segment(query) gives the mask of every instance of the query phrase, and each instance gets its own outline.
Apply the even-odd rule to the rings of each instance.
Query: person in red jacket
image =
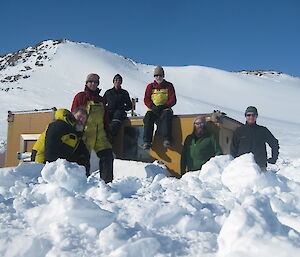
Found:
[[[143,148],[146,150],[150,149],[152,142],[153,132],[154,128],[154,124],[158,119],[160,124],[160,129],[163,139],[163,145],[167,148],[171,146],[172,122],[173,112],[171,108],[176,104],[176,97],[175,90],[172,83],[169,82],[164,79],[164,71],[161,66],[157,66],[154,70],[154,75],[155,81],[147,86],[144,97],[144,101],[145,105],[149,108],[144,118],[144,143]]]
[[[113,157],[112,148],[111,144],[108,139],[108,135],[110,134],[109,125],[110,121],[109,118],[108,113],[105,107],[105,102],[103,98],[99,95],[100,91],[99,87],[99,81],[100,77],[96,74],[89,74],[87,77],[84,91],[78,93],[74,98],[71,110],[75,110],[79,106],[85,107],[88,113],[88,118],[84,130],[83,139],[87,147],[90,152],[94,150],[99,158],[100,177],[107,183],[111,182],[113,179]]]

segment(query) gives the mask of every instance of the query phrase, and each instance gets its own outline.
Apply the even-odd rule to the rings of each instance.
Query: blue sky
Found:
[[[144,1],[132,0],[123,1],[117,0],[104,1],[100,0],[80,0],[24,1],[16,0],[14,1],[1,1],[0,6],[1,13],[0,17],[1,27],[0,56],[40,42],[47,39],[57,39],[66,38],[73,41],[90,43],[142,63],[166,66],[201,65],[230,71],[263,69],[280,71],[292,75],[300,76],[300,0],[185,0],[181,1],[157,0]]]

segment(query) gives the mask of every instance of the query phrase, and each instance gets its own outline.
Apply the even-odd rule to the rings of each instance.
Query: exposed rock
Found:
[[[38,61],[34,64],[37,66],[43,66],[43,63],[42,63]]]
[[[60,40],[43,41],[33,46],[28,47],[15,52],[0,56],[0,79],[1,77],[0,83],[10,83],[15,82],[21,79],[25,79],[30,78],[30,72],[34,71],[32,63],[37,67],[41,67],[45,65],[47,61],[49,61],[55,52],[56,47],[52,47],[62,43],[66,42],[65,38]],[[18,68],[19,72],[26,73],[22,75],[16,73],[15,69],[10,69],[10,67],[16,66],[21,63],[24,63],[24,66],[20,65],[20,69]],[[0,84],[0,90],[8,91],[15,88],[11,87],[2,87],[2,89]],[[26,65],[27,62],[30,65]],[[21,87],[16,89],[22,89]],[[50,48],[52,50],[49,52]]]
[[[39,60],[46,59],[44,60],[49,59],[47,55],[47,51],[45,50],[49,47],[50,48],[49,44],[45,44],[45,41],[42,41],[34,46],[25,48],[15,52],[6,55],[0,56],[0,70],[4,69],[8,66],[15,66],[21,58],[23,62],[26,62],[31,56],[35,56],[38,55],[37,59]],[[52,43],[53,46],[62,43],[66,41],[65,39],[60,39],[62,40],[53,40]],[[38,64],[37,66],[43,66],[39,64]]]
[[[251,75],[262,76],[268,74],[276,75],[278,76],[282,74],[282,72],[273,71],[271,70],[242,70],[240,71],[236,71],[236,73],[248,74]]]

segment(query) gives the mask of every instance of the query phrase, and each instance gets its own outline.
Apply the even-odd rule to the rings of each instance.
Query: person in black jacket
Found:
[[[126,111],[130,111],[132,108],[132,103],[129,96],[129,93],[125,90],[121,88],[122,80],[122,78],[120,74],[116,74],[113,79],[113,81],[114,87],[106,91],[104,95],[104,98],[107,104],[108,111],[111,122],[110,125],[112,137],[117,135],[121,125],[122,120],[126,119],[127,117]]]
[[[87,149],[85,144],[82,139],[82,134],[85,123],[87,119],[87,113],[85,109],[79,106],[73,113],[65,109],[61,109],[57,110],[56,115],[56,120],[48,125],[48,128],[46,129],[44,141],[44,148],[40,150],[44,150],[44,161],[52,162],[57,160],[58,158],[65,159],[71,162],[75,162],[86,167],[86,175],[89,176],[90,162],[90,155]]]
[[[266,170],[267,163],[275,164],[277,160],[279,153],[279,146],[278,141],[273,135],[266,127],[255,124],[258,116],[257,108],[253,106],[248,106],[245,112],[246,124],[236,129],[235,133],[234,133],[230,148],[231,155],[235,158],[246,153],[253,153],[256,163],[260,166],[261,170]],[[272,153],[272,157],[267,159],[266,143],[271,147]]]

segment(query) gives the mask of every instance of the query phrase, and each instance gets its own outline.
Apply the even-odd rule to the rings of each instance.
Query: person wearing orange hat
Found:
[[[100,96],[99,81],[100,78],[98,74],[92,73],[87,76],[84,91],[80,92],[75,96],[73,101],[71,111],[75,110],[79,106],[84,106],[88,113],[88,118],[84,130],[83,139],[87,147],[90,152],[94,150],[99,158],[100,177],[107,183],[111,182],[113,179],[113,157],[112,146],[108,139],[110,132],[109,126],[110,120],[105,105],[104,99]]]

